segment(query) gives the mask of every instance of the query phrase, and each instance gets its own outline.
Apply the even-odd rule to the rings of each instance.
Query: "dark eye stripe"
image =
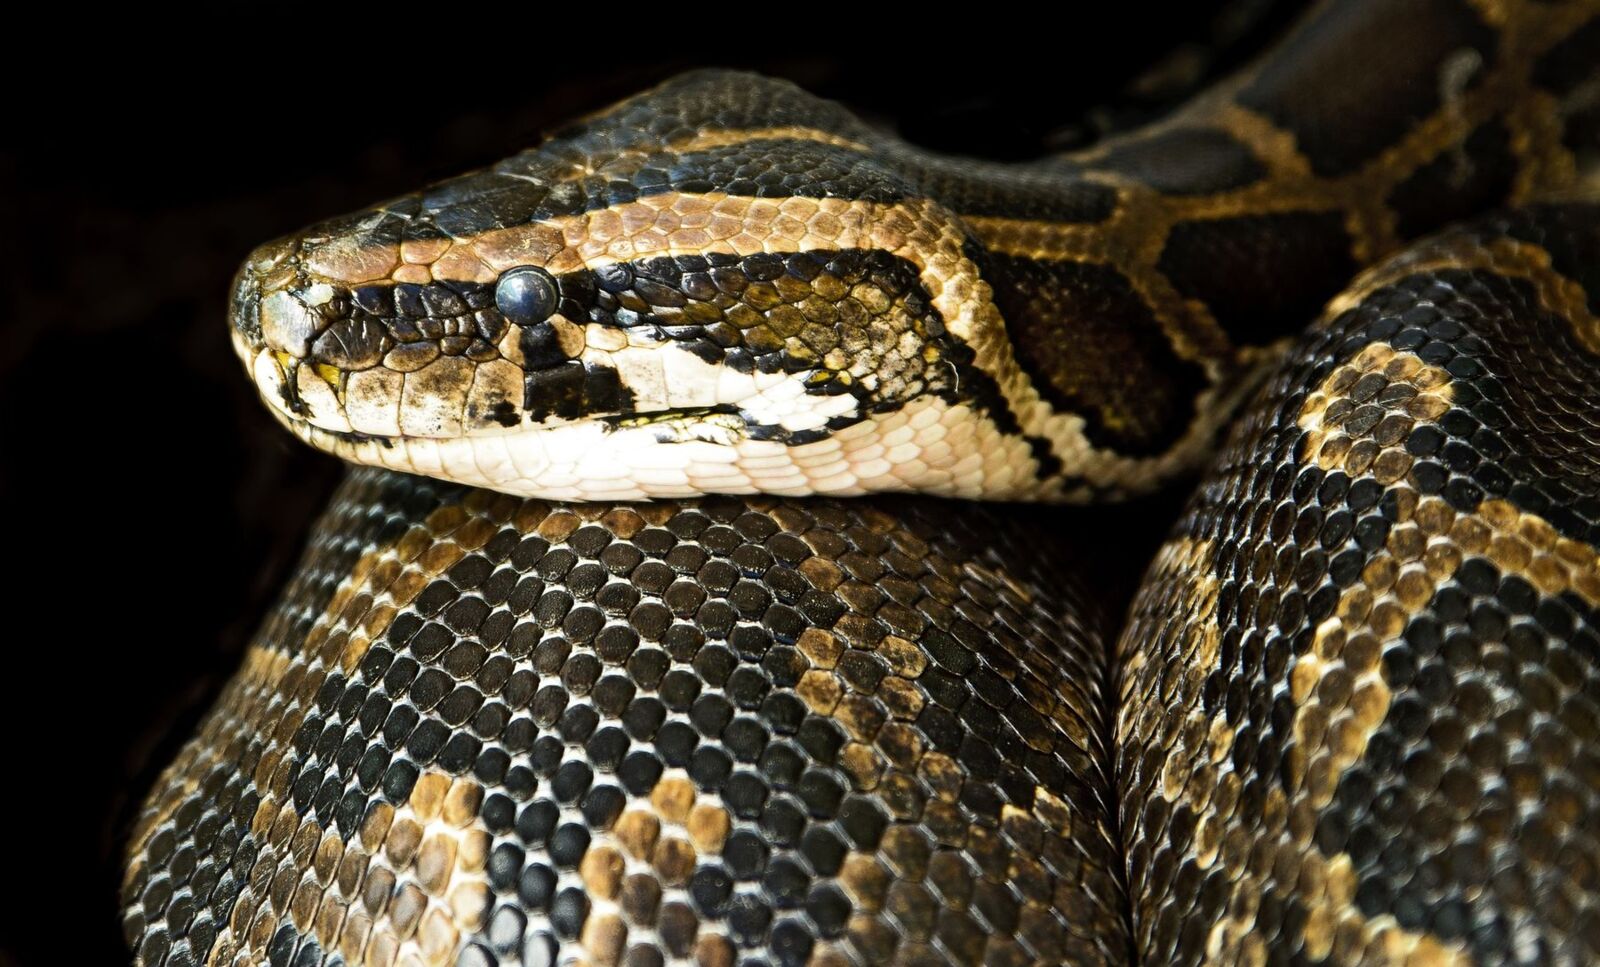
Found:
[[[523,267],[509,270],[501,276],[496,287],[495,296],[496,305],[504,316],[513,323],[525,326],[533,325],[543,321],[555,312],[558,302],[557,286],[553,278],[545,270],[535,267]]]

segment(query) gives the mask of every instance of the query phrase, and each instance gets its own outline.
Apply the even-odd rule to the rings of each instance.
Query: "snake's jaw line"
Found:
[[[714,410],[629,419],[586,419],[495,435],[442,437],[377,436],[346,429],[336,420],[309,420],[284,406],[276,375],[268,375],[262,391],[279,421],[305,442],[352,462],[427,475],[520,496],[587,501],[682,498],[707,493],[852,496],[872,492],[921,492],[954,497],[999,496],[1014,499],[1042,498],[1038,476],[1017,469],[1027,467],[1027,445],[974,418],[970,408],[923,396],[896,410],[869,414],[840,430],[797,445],[770,437],[773,427],[753,422],[750,412]]]

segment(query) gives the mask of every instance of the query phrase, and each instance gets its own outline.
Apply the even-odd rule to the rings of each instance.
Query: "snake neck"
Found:
[[[1596,195],[1594,59],[1600,56],[1600,20],[1576,6],[1553,12],[1515,3],[1491,11],[1443,2],[1411,4],[1327,3],[1260,61],[1161,122],[1085,150],[1024,165],[963,167],[964,181],[943,162],[923,163],[927,194],[944,198],[970,232],[1003,337],[985,368],[1001,373],[1021,369],[1015,407],[1027,436],[1050,441],[1052,452],[1092,455],[1061,475],[1062,494],[1093,498],[1127,486],[1143,490],[1205,455],[1217,429],[1288,335],[1316,316],[1352,275],[1423,234],[1496,205]],[[970,199],[1007,178],[1049,193],[1029,201],[1038,218],[1000,212]]]

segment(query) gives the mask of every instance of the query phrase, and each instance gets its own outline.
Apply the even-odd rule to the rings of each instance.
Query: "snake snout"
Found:
[[[303,340],[285,339],[284,322],[280,311],[275,319],[272,312],[263,313],[263,297],[292,283],[295,275],[294,256],[297,246],[293,238],[284,238],[262,245],[249,254],[234,277],[230,307],[230,323],[236,338],[241,339],[253,351],[269,348],[282,351],[293,351],[289,343],[298,342],[302,348],[296,355],[303,354]]]
[[[259,286],[247,267],[241,267],[233,279],[229,313],[229,320],[234,337],[252,352],[258,352],[263,345],[259,306]]]

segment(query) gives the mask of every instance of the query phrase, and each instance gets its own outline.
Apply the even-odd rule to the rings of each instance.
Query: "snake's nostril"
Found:
[[[260,318],[260,306],[259,283],[246,265],[236,275],[233,282],[229,313],[231,324],[236,333],[243,337],[252,348],[260,348],[263,342]]]
[[[276,240],[259,247],[247,256],[234,279],[230,310],[230,321],[236,332],[254,348],[268,347],[304,356],[315,322],[306,318],[306,308],[286,291],[294,286],[297,279],[300,242],[293,237]]]

